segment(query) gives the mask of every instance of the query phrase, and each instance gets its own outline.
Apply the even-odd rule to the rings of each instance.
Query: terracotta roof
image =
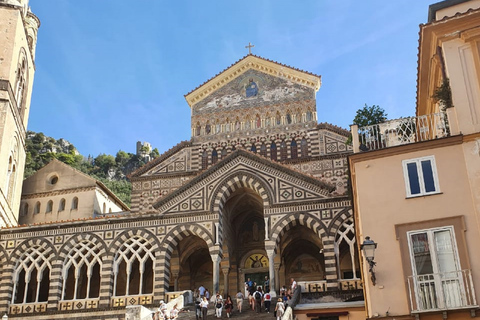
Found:
[[[192,145],[191,139],[190,141],[182,141],[168,150],[158,157],[152,160],[146,164],[128,175],[128,178],[131,179],[139,176],[152,168],[180,150],[186,147],[188,147]]]
[[[248,57],[251,56],[261,59],[265,61],[274,63],[279,65],[280,66],[285,67],[301,72],[317,77],[321,77],[322,76],[313,73],[296,68],[283,64],[273,60],[268,59],[252,54],[248,54],[232,64],[223,70],[207,80],[203,83],[198,86],[197,87],[186,94],[183,96],[185,97],[206,84],[210,81],[223,73],[229,69],[242,61]]]
[[[296,177],[307,181],[331,192],[335,189],[335,186],[326,183],[311,175],[305,174],[305,173],[294,169],[288,166],[261,156],[253,152],[240,149],[237,149],[225,158],[209,168],[201,172],[187,183],[153,204],[153,208],[157,208],[165,202],[169,201],[179,194],[186,190],[194,184],[200,181],[220,167],[239,156],[243,156],[269,165],[275,168],[288,173]]]

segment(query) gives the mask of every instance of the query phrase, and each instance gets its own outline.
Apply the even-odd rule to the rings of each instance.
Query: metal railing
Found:
[[[407,277],[409,292],[410,302],[413,313],[442,310],[447,310],[469,308],[478,308],[470,269],[451,272],[428,274]]]
[[[376,150],[394,146],[407,144],[424,141],[432,140],[445,137],[449,135],[449,127],[446,113],[441,112],[439,113],[431,114],[414,117],[401,118],[370,126],[362,127],[358,128],[358,141],[360,151],[365,151]],[[357,139],[354,135],[353,139]]]

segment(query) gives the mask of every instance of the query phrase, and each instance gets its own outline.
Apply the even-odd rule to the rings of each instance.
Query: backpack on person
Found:
[[[260,292],[257,291],[255,294],[255,296],[254,296],[257,301],[261,300],[262,296]]]

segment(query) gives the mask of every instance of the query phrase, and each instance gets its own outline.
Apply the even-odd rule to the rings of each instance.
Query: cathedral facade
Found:
[[[204,286],[212,291],[232,294],[243,289],[247,277],[261,284],[266,276],[270,279],[270,290],[275,293],[293,277],[302,286],[302,292],[335,296],[341,301],[337,292],[346,291],[362,296],[362,291],[355,242],[351,202],[348,196],[347,156],[352,152],[346,144],[349,132],[330,124],[317,122],[316,94],[321,84],[320,76],[254,55],[249,54],[184,96],[191,110],[191,139],[180,143],[129,176],[133,188],[131,211],[126,213],[94,215],[69,213],[69,219],[55,220],[27,216],[47,214],[41,210],[23,210],[24,221],[32,221],[29,225],[8,224],[0,233],[0,311],[12,318],[31,319],[124,319],[126,307],[134,305],[158,306],[159,301],[172,299],[180,292]],[[59,189],[51,200],[41,192],[35,195],[40,208],[63,208]],[[1,9],[22,11],[23,6],[0,6]],[[52,174],[45,174],[45,185],[52,182]]]

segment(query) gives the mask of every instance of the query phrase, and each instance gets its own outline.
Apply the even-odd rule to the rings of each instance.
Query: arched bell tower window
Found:
[[[20,112],[21,117],[23,118],[24,112],[24,100],[26,94],[27,76],[27,72],[28,66],[26,53],[23,47],[20,52],[17,67],[16,74],[15,85],[14,89],[17,106]]]
[[[54,201],[50,200],[47,202],[46,211],[45,213],[51,213],[53,209],[53,202]]]
[[[302,138],[301,143],[301,157],[303,158],[308,157],[308,143],[306,139],[304,138]]]
[[[78,209],[79,201],[77,197],[74,197],[72,201],[72,205],[71,208],[72,210],[76,210]]]
[[[251,152],[256,153],[257,151],[256,147],[254,143],[252,143],[250,150]]]
[[[267,157],[267,148],[264,142],[263,142],[261,146],[260,147],[260,155],[264,157]]]

